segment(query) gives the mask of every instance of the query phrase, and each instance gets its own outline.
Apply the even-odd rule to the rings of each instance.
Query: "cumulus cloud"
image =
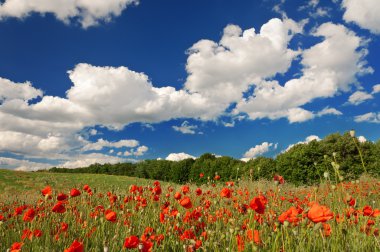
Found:
[[[325,108],[318,112],[317,115],[318,116],[320,117],[326,115],[335,115],[339,116],[344,114],[340,111],[334,108],[326,107]]]
[[[297,23],[290,19],[281,20],[274,18],[269,21],[261,27],[260,31],[256,32],[254,28],[248,29],[243,31],[239,26],[233,25],[228,25],[224,30],[223,35],[220,41],[216,42],[209,40],[201,40],[194,44],[189,50],[189,56],[187,60],[186,68],[188,75],[185,84],[185,89],[194,94],[200,94],[208,100],[207,108],[214,116],[219,115],[233,102],[239,101],[247,90],[249,86],[265,78],[272,77],[279,73],[285,73],[291,65],[292,60],[298,56],[300,52],[288,48],[288,44],[294,34],[302,32],[302,24]]]
[[[267,142],[264,142],[261,144],[251,148],[246,152],[245,153],[243,157],[243,161],[247,161],[247,159],[251,159],[256,158],[256,157],[268,152],[272,149],[277,149],[277,144],[275,144]]]
[[[375,98],[372,95],[366,92],[361,91],[357,91],[351,95],[350,96],[348,100],[348,103],[354,105],[358,105],[366,101]]]
[[[353,22],[365,29],[367,29],[376,34],[380,34],[380,6],[378,0],[343,0],[341,4],[345,11],[343,17],[345,21],[349,22]]]
[[[180,126],[172,126],[172,128],[176,131],[180,132],[184,134],[195,134],[198,127],[197,125],[190,125],[188,121],[184,121]]]
[[[135,147],[139,145],[139,143],[138,141],[133,139],[131,140],[125,139],[114,142],[110,142],[101,138],[96,141],[98,142],[90,143],[86,144],[82,149],[83,151],[96,150],[98,151],[101,150],[106,147],[113,148],[118,148],[127,147],[131,148]]]
[[[170,153],[165,159],[165,160],[174,161],[179,161],[190,158],[195,159],[197,158],[193,156],[185,153],[183,152],[180,153]]]
[[[37,13],[43,15],[48,14],[52,14],[59,20],[67,24],[73,21],[79,22],[83,28],[86,28],[97,25],[101,22],[109,22],[114,17],[120,16],[123,10],[127,8],[127,6],[140,3],[138,0],[109,0],[105,1],[101,0],[5,0],[0,6],[0,21],[10,17],[22,19],[34,13]]]
[[[380,84],[377,84],[373,86],[373,89],[372,94],[375,94],[380,93]]]
[[[294,144],[290,144],[284,152],[286,152],[290,150],[290,149],[296,145],[301,144],[306,144],[311,143],[309,142],[316,140],[314,141],[318,141],[322,140],[317,136],[315,135],[311,135],[307,137],[306,137],[304,141],[300,141]]]
[[[143,145],[144,146],[139,146],[133,153],[133,155],[137,156],[141,156],[145,154],[149,149],[148,147]]]
[[[30,82],[20,83],[15,83],[7,79],[1,78],[0,76],[0,104],[6,100],[7,99],[18,99],[26,101],[35,98],[42,96],[43,94],[41,90],[34,88]]]
[[[257,119],[264,118],[275,119],[286,117],[291,122],[301,122],[313,118],[315,114],[300,107],[311,102],[317,98],[323,98],[332,97],[341,91],[349,91],[352,84],[357,82],[356,76],[372,72],[371,68],[367,67],[364,58],[366,54],[366,50],[360,50],[362,43],[362,39],[342,25],[338,25],[330,23],[323,24],[315,31],[314,36],[323,37],[323,41],[302,52],[301,64],[303,65],[302,76],[296,79],[292,79],[286,82],[283,86],[276,80],[270,81],[262,81],[257,84],[252,95],[246,99],[242,99],[237,105],[236,109],[236,113],[241,112],[247,113],[251,119]]]
[[[376,123],[380,123],[380,112],[376,113],[374,112],[370,112],[365,114],[356,116],[354,120],[357,122],[363,122]]]
[[[84,154],[72,157],[71,160],[65,162],[57,166],[57,167],[62,168],[73,168],[86,167],[92,164],[98,163],[99,164],[103,164],[108,163],[112,164],[130,161],[132,160],[117,157],[113,156],[106,155],[99,153],[91,153],[89,154]]]
[[[44,163],[34,162],[26,160],[22,160],[11,158],[0,157],[0,166],[1,168],[5,168],[12,169],[20,171],[35,171],[40,170],[47,169],[52,167],[52,165]]]

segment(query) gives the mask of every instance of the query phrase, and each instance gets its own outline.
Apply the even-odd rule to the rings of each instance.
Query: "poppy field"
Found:
[[[128,178],[128,181],[107,185],[107,180],[116,180],[118,176],[96,175],[102,177],[102,185],[80,174],[64,175],[73,177],[72,181],[60,184],[60,176],[40,173],[32,176],[38,176],[45,184],[38,184],[29,190],[2,191],[0,198],[0,251],[62,251],[67,252],[90,251],[259,251],[375,251],[380,250],[379,232],[379,198],[380,184],[376,179],[364,176],[358,180],[342,182],[332,181],[326,176],[325,181],[318,186],[296,187],[286,182],[286,178],[277,175],[270,181],[253,181],[244,178],[223,182],[217,174],[212,178],[198,174],[204,183],[179,185],[156,181]]]

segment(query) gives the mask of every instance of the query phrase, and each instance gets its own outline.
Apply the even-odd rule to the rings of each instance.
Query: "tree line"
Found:
[[[191,182],[202,183],[208,180],[213,180],[218,174],[221,181],[235,180],[239,178],[255,180],[262,179],[272,179],[275,174],[283,176],[286,181],[299,185],[304,184],[316,184],[325,179],[338,180],[352,180],[358,178],[364,171],[373,176],[380,176],[380,139],[375,143],[370,141],[360,142],[356,137],[347,132],[342,135],[338,133],[331,134],[319,141],[315,140],[308,143],[297,144],[273,158],[267,157],[259,157],[246,162],[226,156],[218,157],[209,153],[204,154],[196,159],[187,159],[179,161],[157,160],[145,160],[137,163],[97,164],[75,169],[59,168],[53,167],[48,172],[71,173],[88,173],[121,175],[181,183]]]

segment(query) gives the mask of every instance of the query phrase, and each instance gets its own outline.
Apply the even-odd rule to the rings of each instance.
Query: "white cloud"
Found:
[[[52,14],[59,20],[67,24],[73,21],[78,21],[84,29],[91,26],[95,26],[99,24],[99,22],[109,22],[114,17],[120,16],[123,10],[127,8],[128,5],[139,4],[139,0],[106,0],[108,1],[100,0],[5,0],[5,2],[0,5],[0,20],[12,17],[22,19],[34,13],[37,13],[43,15],[48,14]]]
[[[318,112],[317,115],[318,116],[320,117],[326,115],[335,115],[339,116],[344,114],[340,111],[334,108],[326,107],[325,108]]]
[[[65,168],[75,168],[86,167],[92,164],[98,163],[99,164],[103,164],[108,163],[112,164],[124,162],[128,161],[127,159],[106,155],[98,153],[92,153],[90,154],[79,155],[75,157],[74,157],[70,160],[59,165],[56,167]]]
[[[145,154],[149,149],[148,147],[143,145],[144,146],[139,146],[136,151],[133,152],[133,155],[137,156],[141,156]]]
[[[125,139],[114,142],[110,142],[101,138],[96,141],[98,142],[90,143],[86,144],[82,149],[83,151],[96,150],[98,151],[101,150],[106,147],[113,148],[119,148],[126,147],[131,148],[135,147],[139,145],[139,142],[136,140],[131,140]]]
[[[365,66],[364,58],[366,54],[366,50],[360,50],[363,40],[343,26],[330,23],[325,23],[320,26],[313,35],[316,36],[324,37],[323,41],[304,51],[302,54],[303,75],[297,79],[288,80],[283,87],[276,80],[270,81],[262,81],[257,83],[252,96],[242,100],[237,104],[236,111],[247,113],[252,120],[263,118],[275,119],[286,117],[291,122],[300,122],[314,118],[313,113],[299,107],[313,101],[314,99],[332,97],[342,91],[349,91],[352,84],[357,83],[356,76],[372,72],[372,69]]]
[[[380,113],[370,112],[365,114],[356,116],[354,120],[357,122],[363,122],[376,123],[380,123]]]
[[[380,34],[380,6],[378,0],[342,0],[342,7],[346,9],[343,17],[345,21],[349,22],[353,22],[365,29],[367,29],[376,34]]]
[[[375,94],[380,93],[380,84],[377,84],[373,86],[373,89],[372,94]]]
[[[41,90],[34,88],[30,82],[20,83],[15,83],[7,79],[1,78],[0,76],[0,104],[7,99],[8,100],[18,99],[26,101],[35,98],[42,96],[43,94]]]
[[[357,91],[351,95],[348,100],[348,103],[355,105],[358,105],[362,103],[367,100],[373,99],[374,97],[372,95],[362,91]]]
[[[1,168],[5,168],[12,169],[20,171],[34,171],[46,169],[53,167],[53,165],[44,163],[34,162],[26,160],[22,160],[11,158],[0,157],[0,166]]]
[[[282,152],[286,152],[290,150],[290,149],[296,145],[301,144],[306,144],[311,143],[309,142],[316,140],[314,141],[318,141],[322,140],[317,136],[315,135],[311,135],[307,137],[306,137],[304,141],[300,141],[294,144],[290,144],[285,151]]]
[[[256,157],[261,155],[270,151],[270,149],[275,149],[277,148],[277,144],[270,143],[266,142],[264,142],[261,144],[251,148],[244,154],[243,161],[247,161],[249,159],[256,158]]]
[[[302,28],[303,24],[299,24],[290,19],[281,20],[274,18],[269,21],[261,27],[260,32],[256,32],[254,28],[248,29],[243,31],[239,26],[233,25],[228,25],[224,30],[222,38],[219,42],[207,40],[201,40],[193,45],[189,50],[189,56],[187,62],[186,69],[188,73],[188,77],[185,84],[185,89],[194,94],[200,94],[208,100],[207,108],[214,117],[221,114],[233,102],[237,102],[252,84],[258,82],[263,79],[271,77],[279,73],[285,73],[289,68],[293,59],[300,53],[288,48],[288,44],[294,34],[302,32]]]
[[[193,156],[185,153],[183,152],[180,153],[170,153],[165,159],[165,160],[174,161],[179,161],[190,158],[195,159],[197,158]]]
[[[367,139],[363,136],[359,136],[358,139],[359,142],[362,143],[367,142]]]
[[[176,131],[180,132],[184,134],[195,134],[198,127],[199,126],[194,125],[190,125],[188,121],[184,121],[180,126],[172,126],[172,128]]]

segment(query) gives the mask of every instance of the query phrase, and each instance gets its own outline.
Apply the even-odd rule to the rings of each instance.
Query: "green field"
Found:
[[[129,185],[133,184],[145,184],[151,182],[148,180],[123,176],[119,176],[99,174],[66,174],[42,172],[25,172],[0,169],[0,193],[3,195],[12,195],[29,191],[39,192],[44,186],[49,185],[58,190],[71,188],[76,186],[80,187],[84,184],[90,184],[92,187],[102,191],[106,190],[119,189],[123,188],[128,189]]]

